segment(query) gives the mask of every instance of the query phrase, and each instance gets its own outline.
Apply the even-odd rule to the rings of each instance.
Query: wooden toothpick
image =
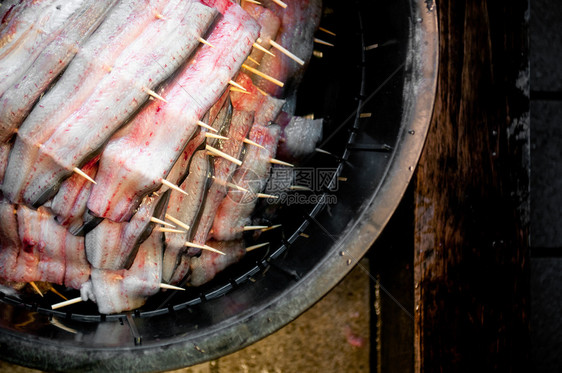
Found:
[[[74,304],[81,302],[82,302],[82,298],[80,297],[76,297],[78,298],[75,298],[65,301],[52,305],[51,307],[53,310],[56,309]]]
[[[81,176],[90,182],[94,184],[96,184],[95,180],[93,179],[83,171],[77,167],[74,167],[73,170],[75,173]]]
[[[176,228],[177,227],[169,223],[154,217],[152,217],[151,216],[150,221],[156,224],[159,224],[167,226],[172,228]]]
[[[202,43],[203,44],[210,46],[212,48],[216,48],[211,43],[204,39],[200,37],[198,37],[198,41]]]
[[[243,227],[243,231],[260,230],[267,228],[269,227],[267,226],[263,226],[259,225],[257,226],[245,226]]]
[[[287,4],[280,0],[271,0],[275,3],[283,8],[287,8]]]
[[[248,55],[247,59],[252,62],[259,66],[260,64],[258,61],[249,56]]]
[[[214,132],[218,132],[219,131],[209,125],[199,120],[197,121],[197,125],[198,125],[209,130]]]
[[[272,40],[270,40],[270,44],[275,48],[277,49],[293,60],[301,65],[305,65],[305,61],[304,61],[294,54],[279,44]]]
[[[165,214],[165,218],[171,221],[181,227],[185,229],[185,230],[189,230],[190,228],[190,226],[186,224],[185,223],[169,214]]]
[[[178,186],[172,183],[165,179],[161,179],[161,183],[164,185],[168,186],[168,187],[177,191],[185,195],[189,195],[189,194]]]
[[[184,230],[182,230],[174,229],[162,227],[158,227],[157,229],[156,227],[156,231],[164,233],[172,233],[185,234],[188,232]]]
[[[255,195],[259,198],[267,198],[278,199],[279,197],[275,195],[266,194],[262,193],[258,193]]]
[[[294,167],[294,165],[290,163],[279,160],[272,158],[268,161],[273,164],[277,164],[292,167]]]
[[[228,140],[230,138],[223,136],[212,133],[207,132],[205,135],[207,138],[211,138],[224,140]]]
[[[217,253],[222,255],[226,255],[225,253],[219,250],[213,248],[207,245],[200,245],[195,243],[189,242],[185,242],[184,245],[185,246],[197,248],[201,248],[200,249],[209,251]]]
[[[259,147],[260,148],[264,149],[266,148],[261,145],[247,138],[244,138],[243,142],[247,144],[248,144]]]
[[[326,29],[322,27],[320,27],[317,29],[333,36],[335,36],[337,35],[333,32]]]
[[[179,290],[184,291],[186,290],[183,288],[168,284],[162,283],[160,283],[159,287],[163,289]]]
[[[268,75],[263,73],[260,71],[249,66],[245,64],[242,64],[242,67],[255,74],[279,86],[279,87],[283,87],[284,83]]]
[[[314,41],[316,43],[328,46],[334,47],[334,44],[330,43],[327,42],[317,38],[314,38],[313,42]]]
[[[240,89],[236,87],[230,87],[230,91],[232,92],[236,92],[246,94],[251,94],[251,93],[245,90]]]
[[[232,80],[231,81],[230,79],[229,84],[234,86],[242,90],[247,91],[246,88],[245,88],[241,85]]]
[[[149,95],[166,103],[168,102],[167,100],[158,94],[154,91],[146,87],[144,87],[143,90]]]
[[[251,246],[246,248],[246,252],[249,252],[256,249],[269,245],[269,242],[267,242],[265,243],[259,244]]]
[[[44,297],[42,293],[35,283],[35,282],[32,281],[30,282],[29,283],[38,294],[42,297]]]
[[[272,56],[273,57],[275,57],[275,54],[274,54],[270,51],[259,44],[258,43],[254,43],[253,46],[254,47]]]
[[[242,161],[239,160],[215,148],[209,145],[206,145],[206,150],[212,153],[217,156],[219,156],[228,160],[240,166],[242,165]]]

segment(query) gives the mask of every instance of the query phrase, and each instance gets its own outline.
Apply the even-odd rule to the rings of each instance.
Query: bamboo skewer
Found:
[[[276,229],[282,226],[282,224],[276,224],[278,225],[274,225],[267,228],[262,231],[265,232],[271,230]]]
[[[213,44],[212,44],[206,40],[200,37],[198,37],[198,41],[203,44],[210,46],[211,48],[215,48]]]
[[[185,291],[185,289],[183,288],[168,284],[162,283],[160,283],[160,288],[164,289],[177,290]]]
[[[74,167],[73,170],[75,173],[81,176],[90,182],[94,184],[96,184],[95,180],[93,179],[83,171],[77,167]]]
[[[270,55],[273,57],[276,57],[275,54],[274,54],[270,51],[259,44],[254,42],[253,47]]]
[[[234,189],[236,189],[243,192],[247,193],[251,192],[249,190],[235,184],[228,182],[226,182],[226,185]]]
[[[270,44],[275,48],[277,49],[293,60],[301,65],[305,65],[305,61],[304,61],[294,54],[279,44],[272,40],[270,40]]]
[[[212,179],[220,185],[227,186],[231,188],[239,190],[245,192],[249,193],[249,190],[246,189],[230,182],[225,182],[224,180],[218,179],[214,176],[212,176]]]
[[[269,245],[269,242],[267,242],[265,243],[259,244],[251,246],[246,248],[246,252],[249,252],[262,247]]]
[[[81,302],[82,302],[82,298],[80,297],[76,297],[78,298],[75,298],[65,301],[52,305],[51,306],[52,310],[56,309],[74,304]]]
[[[246,2],[252,3],[258,5],[263,5],[259,2],[254,0],[243,0]]]
[[[294,185],[289,187],[290,190],[301,191],[312,191],[312,189],[308,187],[304,186]]]
[[[232,80],[231,81],[230,79],[229,84],[234,86],[242,90],[246,91],[248,90],[241,85]]]
[[[165,218],[171,221],[181,227],[187,230],[191,229],[189,228],[191,227],[180,220],[174,217],[169,214],[165,214]]]
[[[172,228],[176,228],[177,227],[169,223],[154,217],[151,217],[150,220],[152,222],[158,224],[164,225]]]
[[[168,102],[167,100],[158,94],[154,91],[146,87],[144,87],[143,90],[149,95],[166,103]]]
[[[157,11],[154,12],[156,18],[158,19],[167,20],[167,18],[162,15],[162,14]]]
[[[322,31],[333,36],[335,36],[337,35],[333,32],[326,29],[322,27],[318,27],[318,30]]]
[[[212,133],[207,132],[205,135],[207,138],[211,138],[224,140],[228,140],[230,138],[223,136]]]
[[[267,97],[270,96],[269,94],[258,87],[255,88],[259,91],[258,92]]]
[[[247,59],[252,62],[259,66],[260,64],[258,61],[249,56],[248,55]]]
[[[68,306],[74,304],[79,303],[83,301],[81,297],[78,297],[51,305],[51,309],[55,310],[56,309]],[[164,289],[181,290],[185,290],[185,289],[171,285],[163,283],[159,283],[159,287]]]
[[[226,254],[219,250],[213,248],[207,245],[200,245],[195,243],[189,242],[185,242],[184,245],[185,246],[197,248],[201,248],[200,249],[209,251],[217,253],[222,255],[226,255]]]
[[[29,283],[38,294],[42,297],[44,297],[44,296],[40,290],[35,283],[35,282],[32,281],[30,282]]]
[[[65,300],[69,300],[64,295],[59,292],[51,285],[49,289],[48,290],[54,293],[59,296]]]
[[[201,121],[197,121],[197,125],[201,126],[201,127],[205,128],[214,132],[218,132],[218,130],[216,130],[216,129]]]
[[[243,142],[247,144],[253,145],[263,149],[264,149],[266,148],[261,145],[247,138],[244,138]]]
[[[262,193],[258,193],[255,195],[259,198],[269,198],[278,199],[279,197],[275,195],[266,194]]]
[[[242,230],[245,231],[257,230],[261,230],[269,227],[267,226],[244,226]]]
[[[294,165],[290,163],[279,160],[272,158],[268,161],[273,164],[277,164],[292,167],[294,167]]]
[[[269,81],[279,86],[279,87],[283,87],[284,83],[268,75],[263,73],[260,71],[249,66],[245,64],[242,64],[242,68],[243,67],[249,71]]]
[[[239,160],[215,148],[209,145],[206,145],[206,150],[214,154],[214,155],[222,157],[240,166],[242,165],[242,161]]]
[[[232,92],[236,92],[246,94],[252,94],[246,90],[243,90],[236,87],[231,87],[230,90]]]
[[[323,58],[323,53],[322,51],[314,50],[313,51],[313,56],[317,58]]]
[[[275,3],[283,8],[287,8],[287,4],[280,0],[271,0]]]
[[[317,38],[313,38],[315,39],[313,40],[315,43],[324,45],[334,47],[334,44],[330,43],[327,42]]]
[[[187,231],[175,229],[167,228],[163,227],[159,227],[155,229],[157,230],[156,231],[164,233],[173,233],[186,234],[187,232]]]
[[[164,185],[168,186],[168,187],[177,191],[183,194],[188,195],[190,195],[189,194],[178,186],[172,183],[165,179],[161,179],[161,183]]]
[[[325,150],[319,148],[315,148],[315,151],[321,153],[329,155],[331,155],[333,154]]]

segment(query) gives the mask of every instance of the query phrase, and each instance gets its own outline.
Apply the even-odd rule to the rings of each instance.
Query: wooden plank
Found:
[[[440,33],[440,57],[437,99],[429,135],[415,178],[415,253],[414,257],[415,305],[415,370],[425,372],[494,370],[499,371],[524,370],[529,361],[528,211],[529,159],[528,94],[528,62],[525,13],[528,9],[527,1],[502,1],[469,0],[438,2]]]

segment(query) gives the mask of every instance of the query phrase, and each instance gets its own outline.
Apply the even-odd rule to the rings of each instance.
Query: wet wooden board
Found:
[[[440,29],[440,57],[437,100],[428,138],[414,181],[415,223],[414,285],[415,289],[415,371],[479,371],[483,368],[498,371],[524,370],[529,361],[529,292],[528,277],[529,177],[528,56],[526,12],[528,5],[525,0],[491,2],[476,0],[472,1],[444,1],[437,4]]]

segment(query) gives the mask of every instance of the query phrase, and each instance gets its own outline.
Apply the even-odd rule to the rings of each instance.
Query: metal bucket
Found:
[[[398,205],[405,191],[421,153],[432,113],[436,86],[438,50],[437,17],[433,2],[424,0],[389,2],[356,1],[352,3],[329,0],[324,3],[323,27],[336,32],[337,36],[323,35],[322,39],[332,42],[336,47],[316,46],[323,58],[313,58],[298,96],[298,114],[312,114],[325,119],[324,140],[319,146],[322,150],[299,165],[296,172],[312,172],[315,181],[311,191],[294,191],[280,208],[275,208],[275,223],[283,223],[282,229],[265,233],[258,239],[270,242],[269,248],[248,253],[244,259],[204,286],[179,293],[167,292],[154,297],[141,310],[119,315],[99,315],[90,303],[53,311],[48,300],[22,299],[0,292],[0,353],[3,360],[39,369],[54,371],[160,371],[188,366],[225,355],[265,337],[293,320],[333,288],[354,266],[374,242]],[[271,206],[263,205],[263,211],[266,215]]]

